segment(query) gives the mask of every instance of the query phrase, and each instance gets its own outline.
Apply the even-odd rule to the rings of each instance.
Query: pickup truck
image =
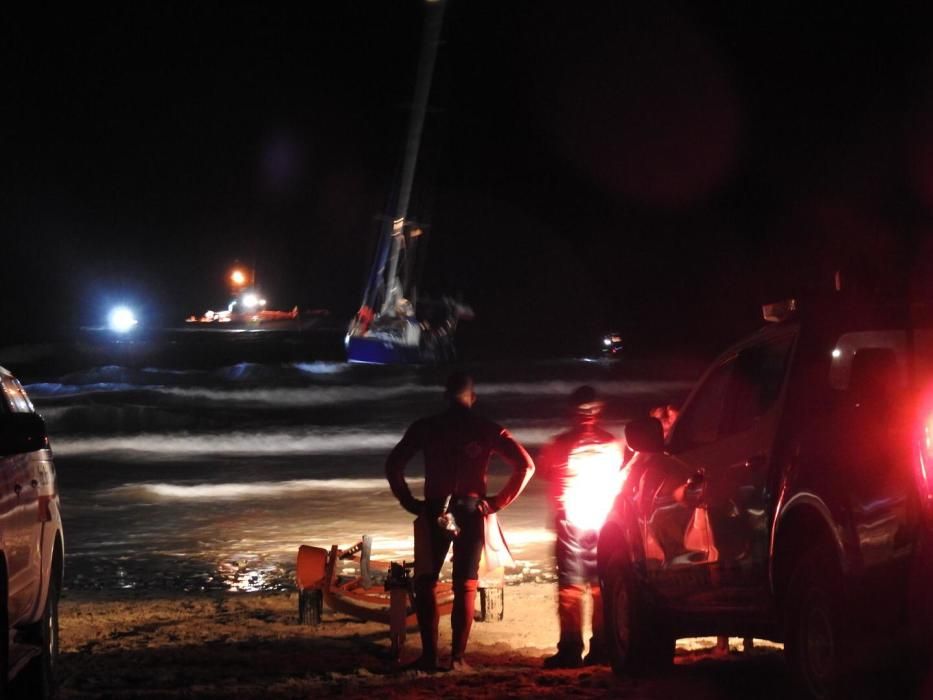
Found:
[[[721,353],[693,388],[667,438],[655,418],[636,419],[625,426],[626,441],[635,452],[626,481],[600,534],[598,556],[610,657],[615,672],[628,675],[670,663],[676,638],[721,635],[765,638],[783,643],[792,676],[802,698],[844,697],[856,671],[919,646],[930,635],[933,531],[933,307],[908,303],[870,304],[841,298],[799,305],[793,299],[763,308],[768,325]]]
[[[46,698],[55,694],[54,674],[58,648],[58,602],[62,584],[64,550],[62,525],[54,465],[44,422],[37,413],[23,388],[10,372],[0,366],[0,617],[6,633],[0,636],[0,697],[7,697],[15,678],[17,690],[25,690],[29,697]]]

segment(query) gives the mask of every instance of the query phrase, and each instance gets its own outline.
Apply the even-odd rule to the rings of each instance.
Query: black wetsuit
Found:
[[[450,508],[462,532],[454,540],[453,579],[475,579],[483,546],[483,515],[476,509],[481,498],[487,500],[490,512],[501,510],[517,497],[534,471],[534,466],[528,454],[506,429],[455,402],[443,413],[416,421],[389,455],[386,465],[386,475],[393,493],[406,510],[428,522],[429,528],[416,528],[416,536],[421,532],[429,533],[435,578],[439,573],[451,541],[449,534],[434,524],[441,513],[446,497],[451,496]],[[501,455],[513,468],[512,476],[503,489],[493,497],[486,498],[488,463],[493,452]],[[423,451],[425,469],[424,502],[414,498],[404,478],[405,467],[418,451]],[[425,551],[423,543],[416,541],[416,550]]]
[[[417,516],[415,523],[415,602],[422,642],[421,666],[430,668],[436,665],[438,617],[435,587],[448,550],[453,542],[453,564],[452,657],[454,661],[462,660],[472,624],[477,588],[478,570],[485,537],[484,511],[495,512],[502,509],[518,496],[534,472],[534,465],[529,455],[504,428],[476,414],[464,404],[454,401],[445,412],[415,422],[389,455],[386,464],[386,475],[393,493],[405,509]],[[513,474],[503,489],[493,497],[486,497],[488,463],[493,452],[498,454],[513,466]],[[405,467],[418,451],[423,452],[425,468],[424,502],[415,498],[404,478]],[[448,497],[450,511],[461,529],[456,537],[436,523]]]

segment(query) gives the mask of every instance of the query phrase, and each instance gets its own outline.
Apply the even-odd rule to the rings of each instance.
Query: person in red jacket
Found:
[[[556,436],[542,450],[537,459],[541,477],[550,482],[550,498],[555,515],[556,553],[558,572],[558,611],[560,634],[557,653],[543,660],[545,668],[573,668],[584,665],[607,663],[607,651],[603,634],[603,616],[596,555],[598,532],[622,484],[624,457],[622,447],[613,435],[596,424],[603,406],[592,387],[583,386],[573,392],[570,401],[574,426]],[[583,603],[588,589],[592,600],[590,653],[583,660]]]
[[[484,544],[484,517],[504,508],[521,493],[534,472],[535,466],[527,451],[501,426],[480,416],[472,410],[476,397],[473,380],[468,374],[457,372],[448,377],[445,394],[449,405],[445,412],[415,421],[386,459],[386,473],[392,492],[404,508],[415,517],[415,604],[422,643],[422,655],[413,666],[429,671],[437,670],[438,616],[435,589],[447,553],[453,543],[453,555],[452,668],[464,667],[464,655],[473,620],[479,566]],[[498,454],[512,466],[513,473],[503,489],[494,496],[487,496],[487,469],[492,453]],[[406,466],[419,450],[424,454],[424,500],[414,497],[404,477]]]

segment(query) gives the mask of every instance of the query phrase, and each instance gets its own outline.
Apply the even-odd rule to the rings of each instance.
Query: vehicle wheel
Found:
[[[39,622],[29,626],[23,630],[23,638],[27,643],[38,645],[42,653],[24,670],[25,676],[24,680],[30,692],[29,697],[42,698],[54,698],[58,692],[55,680],[59,650],[59,614],[60,580],[57,567],[53,566],[45,609]]]
[[[785,653],[795,682],[805,696],[818,700],[827,700],[843,695],[842,681],[846,677],[845,664],[849,657],[847,635],[843,626],[843,609],[839,594],[842,590],[841,577],[832,548],[825,545],[812,548],[798,562],[788,586],[785,613]]]
[[[673,662],[674,640],[639,590],[628,561],[622,552],[611,554],[602,583],[605,626],[610,662],[614,672],[619,675],[641,675],[647,672],[663,670]]]

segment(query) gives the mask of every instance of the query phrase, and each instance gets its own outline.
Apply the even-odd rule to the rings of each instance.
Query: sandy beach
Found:
[[[394,671],[389,661],[387,627],[327,612],[319,628],[297,624],[297,593],[236,593],[166,596],[112,593],[65,592],[61,607],[60,696],[65,699],[143,698],[311,698],[315,697],[450,698],[537,697],[604,697],[663,698],[687,691],[692,700],[703,698],[786,697],[788,690],[781,649],[760,644],[751,654],[741,654],[734,638],[732,653],[725,659],[711,655],[712,639],[682,640],[678,645],[675,669],[663,678],[636,681],[616,678],[606,666],[570,671],[544,671],[540,661],[553,651],[557,636],[556,587],[554,583],[528,583],[507,587],[504,621],[475,624],[468,655],[473,671],[435,674]],[[410,630],[405,655],[414,659],[420,649],[416,630]],[[449,618],[441,619],[441,648],[449,646]]]

